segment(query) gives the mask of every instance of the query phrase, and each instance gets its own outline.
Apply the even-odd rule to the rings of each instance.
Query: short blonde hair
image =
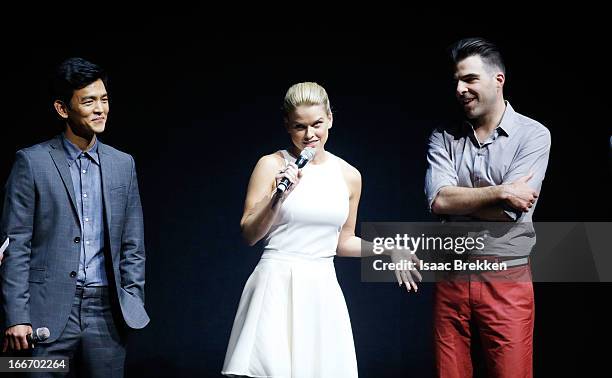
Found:
[[[285,96],[283,105],[284,115],[286,116],[293,111],[300,105],[323,105],[328,115],[332,115],[330,103],[326,90],[318,84],[314,82],[303,82],[292,85],[288,90]]]

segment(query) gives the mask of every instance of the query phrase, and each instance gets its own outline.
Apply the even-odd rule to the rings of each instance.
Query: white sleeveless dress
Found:
[[[302,169],[303,177],[282,205],[278,219],[264,239],[264,251],[261,259],[245,285],[234,322],[224,363],[222,374],[232,376],[288,378],[357,378],[357,366],[351,325],[344,297],[338,283],[333,262],[340,231],[348,216],[349,210],[349,192],[342,173],[339,159],[327,151],[328,160],[321,164],[308,164]],[[296,160],[285,151],[281,151],[287,163]]]

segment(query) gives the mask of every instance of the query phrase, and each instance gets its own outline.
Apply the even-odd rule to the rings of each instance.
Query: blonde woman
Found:
[[[284,123],[291,140],[291,147],[262,157],[254,169],[249,183],[241,225],[243,235],[250,246],[263,239],[264,251],[260,261],[245,285],[233,326],[222,373],[229,376],[268,377],[357,377],[357,367],[351,325],[344,297],[337,281],[333,261],[334,255],[359,257],[361,253],[361,239],[355,236],[355,225],[361,189],[361,177],[358,170],[324,149],[334,120],[326,90],[316,83],[306,82],[293,85],[287,92],[284,101]],[[295,165],[295,161],[305,147],[313,147],[316,152],[314,159],[301,169]],[[292,184],[284,193],[278,194],[275,189],[282,178],[288,178]]]

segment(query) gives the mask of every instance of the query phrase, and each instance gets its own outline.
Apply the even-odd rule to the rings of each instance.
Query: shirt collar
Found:
[[[516,126],[515,117],[516,113],[508,101],[505,101],[506,107],[503,114],[501,119],[496,129],[497,133],[502,133],[507,136],[510,136]],[[474,131],[473,125],[467,119],[464,123],[464,130],[470,135],[472,135]]]
[[[505,101],[506,105],[506,108],[502,117],[500,124],[498,125],[498,129],[500,129],[507,135],[505,136],[510,136],[516,126],[515,117],[516,113],[508,101]]]
[[[99,166],[98,147],[98,142],[97,137],[93,145],[89,150],[83,151],[69,140],[63,133],[62,135],[62,139],[64,150],[66,154],[68,161],[70,167],[74,161],[79,158],[80,154],[84,154],[90,158]]]

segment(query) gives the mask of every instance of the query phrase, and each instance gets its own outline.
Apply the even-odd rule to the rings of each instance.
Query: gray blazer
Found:
[[[55,341],[67,323],[74,297],[79,264],[81,227],[77,213],[74,191],[68,164],[62,145],[61,135],[52,140],[18,151],[6,188],[0,235],[5,233],[10,239],[0,270],[5,321],[7,327],[18,324],[31,324],[33,328],[48,327],[51,334],[47,342]],[[106,245],[107,273],[110,288],[114,287],[123,318],[129,328],[142,329],[150,320],[144,308],[145,258],[143,218],[134,161],[132,157],[98,141],[102,180]]]

